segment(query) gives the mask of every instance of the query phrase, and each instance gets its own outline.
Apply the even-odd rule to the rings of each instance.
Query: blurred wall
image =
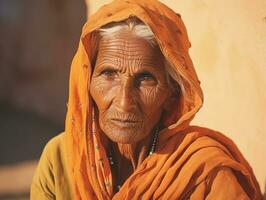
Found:
[[[1,29],[0,52],[1,57],[0,62],[0,102],[7,102],[13,106],[26,110],[32,111],[63,125],[65,117],[67,97],[68,93],[68,79],[70,66],[72,58],[77,48],[82,25],[86,20],[86,8],[84,0],[80,0],[76,1],[72,0],[41,0],[37,1],[31,0],[0,0],[0,25]]]
[[[204,106],[192,123],[195,124],[208,127],[222,132],[234,140],[254,170],[263,192],[265,191],[266,171],[266,159],[265,155],[266,149],[266,61],[266,0],[256,0],[252,1],[248,0],[226,0],[222,1],[216,0],[161,0],[166,4],[180,14],[185,22],[192,45],[190,52],[191,56],[200,79],[205,96]],[[98,1],[86,0],[89,7],[89,14],[94,13],[101,5],[111,1],[103,0],[96,0]]]
[[[67,97],[68,97],[68,80],[71,61],[77,48],[82,26],[86,20],[86,6],[84,0],[22,0],[0,0],[0,31],[1,35],[0,44],[0,127],[1,131],[0,138],[0,200],[16,200],[29,199],[29,189],[32,177],[42,150],[49,139],[63,131],[65,118]]]

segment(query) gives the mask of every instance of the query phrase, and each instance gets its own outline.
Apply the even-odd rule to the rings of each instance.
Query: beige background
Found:
[[[203,90],[205,95],[205,101],[204,106],[193,122],[195,124],[208,127],[222,132],[234,140],[246,158],[250,163],[254,170],[263,192],[265,192],[266,170],[266,147],[265,143],[266,135],[266,58],[266,0],[226,0],[222,1],[216,0],[161,0],[181,15],[186,25],[192,45],[190,53],[201,81]],[[88,0],[89,13],[93,13],[103,4],[111,1],[101,0],[94,1]]]

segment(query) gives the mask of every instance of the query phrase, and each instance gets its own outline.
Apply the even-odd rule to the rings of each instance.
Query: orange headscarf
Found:
[[[232,142],[224,136],[209,130],[196,127],[190,127],[189,123],[203,104],[203,94],[198,79],[188,52],[190,45],[185,27],[180,16],[163,4],[155,0],[116,0],[111,3],[102,7],[94,15],[90,16],[88,21],[83,28],[78,50],[73,60],[71,68],[68,109],[66,123],[66,137],[69,165],[73,180],[73,187],[76,200],[98,199],[102,200],[115,199],[157,199],[163,197],[163,199],[182,199],[196,185],[201,183],[214,170],[220,167],[228,167],[236,171],[238,178],[242,180],[245,190],[252,199],[259,199],[260,193],[256,180],[248,164]],[[177,104],[167,116],[164,122],[167,128],[160,131],[157,149],[155,153],[147,158],[126,181],[118,193],[113,193],[112,176],[108,159],[103,145],[100,140],[100,132],[94,110],[92,99],[89,94],[90,80],[93,68],[92,64],[96,54],[96,41],[94,31],[108,23],[124,20],[133,15],[138,18],[151,28],[162,52],[167,60],[172,63],[176,70],[182,77],[187,98],[182,97]],[[199,152],[204,157],[192,156]],[[210,149],[214,149],[211,154]]]

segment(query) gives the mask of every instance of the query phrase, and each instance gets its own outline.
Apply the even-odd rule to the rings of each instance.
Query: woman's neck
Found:
[[[116,143],[110,142],[111,145],[109,149],[110,150],[112,154],[112,158],[115,164],[112,167],[112,171],[114,179],[114,182],[115,186],[122,185],[128,178],[144,160],[147,157],[150,144],[150,138],[147,138],[136,144],[128,144]],[[117,188],[114,189],[117,190]]]
[[[149,152],[148,153],[151,143],[151,137],[144,138],[144,139],[137,143],[130,144],[116,143],[110,140],[105,134],[101,134],[101,142],[105,147],[107,150],[108,154],[112,153],[111,154],[117,166],[118,165],[122,165],[124,169],[125,166],[132,168],[134,172],[138,166],[142,163],[147,156],[148,156]]]
[[[120,163],[125,167],[124,163],[125,164],[128,163],[133,171],[135,171],[138,166],[143,162],[146,157],[147,157],[150,144],[150,137],[147,137],[147,138],[138,143],[130,144],[114,143],[112,144],[114,151],[115,157],[119,164]]]

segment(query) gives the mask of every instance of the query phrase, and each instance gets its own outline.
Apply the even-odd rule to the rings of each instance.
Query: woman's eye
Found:
[[[146,73],[142,73],[138,75],[138,79],[137,77],[139,83],[142,84],[146,84],[144,83],[151,84],[156,82],[156,79],[151,73],[145,72]]]
[[[140,78],[139,76],[140,80],[145,81],[155,80],[154,76],[152,74],[148,73],[142,73],[141,75],[140,73]]]
[[[104,70],[99,74],[106,76],[107,77],[112,77],[116,75],[116,71],[112,69],[106,69]]]

